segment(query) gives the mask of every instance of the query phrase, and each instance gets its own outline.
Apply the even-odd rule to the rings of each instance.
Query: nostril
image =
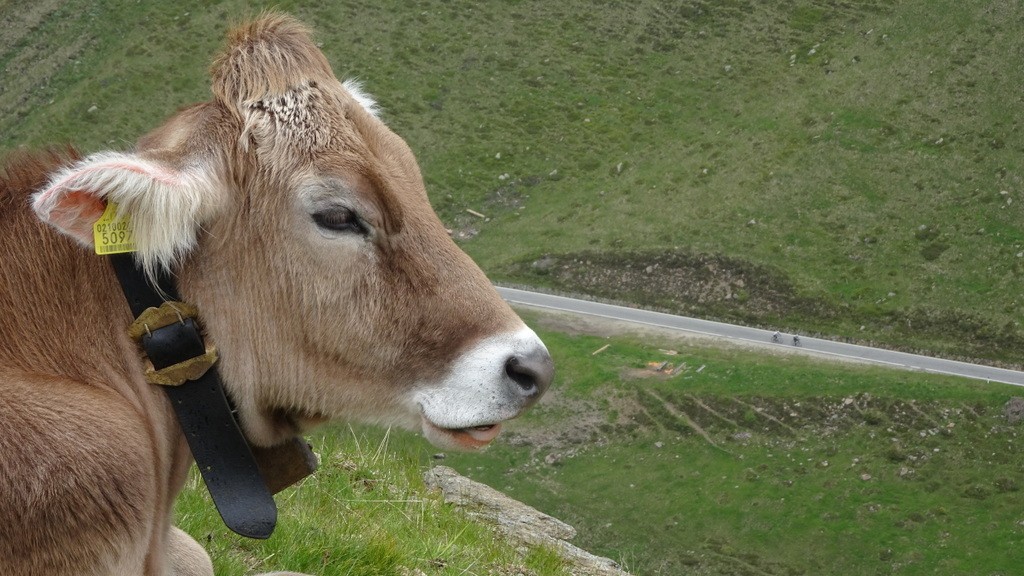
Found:
[[[538,352],[512,356],[505,362],[505,371],[509,378],[517,384],[522,395],[531,398],[540,396],[550,384],[553,377],[553,362],[545,349]]]
[[[533,371],[526,367],[518,357],[511,357],[506,362],[505,369],[506,373],[520,388],[527,395],[535,393],[537,388],[536,375]]]

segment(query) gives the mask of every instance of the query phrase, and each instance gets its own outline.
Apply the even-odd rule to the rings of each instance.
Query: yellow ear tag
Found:
[[[130,220],[126,214],[118,219],[118,205],[114,202],[108,201],[104,212],[93,226],[95,251],[98,255],[105,255],[130,252],[136,251],[135,243]]]

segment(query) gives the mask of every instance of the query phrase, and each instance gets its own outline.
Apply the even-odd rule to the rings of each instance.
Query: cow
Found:
[[[474,449],[490,443],[504,423],[535,403],[552,382],[553,364],[546,347],[498,295],[481,270],[456,245],[430,206],[418,165],[408,145],[382,122],[375,103],[356,83],[339,81],[306,27],[289,16],[269,12],[235,28],[210,68],[212,99],[182,109],[127,150],[81,155],[71,148],[12,154],[0,179],[0,573],[7,575],[87,575],[208,576],[214,571],[204,548],[173,524],[172,506],[193,459],[166,393],[143,376],[147,360],[126,330],[134,319],[108,257],[95,254],[94,226],[112,205],[134,237],[131,257],[146,279],[168,274],[183,300],[196,308],[206,342],[218,351],[217,369],[246,441],[255,447],[276,447],[327,421],[340,419],[411,428],[439,447]]]

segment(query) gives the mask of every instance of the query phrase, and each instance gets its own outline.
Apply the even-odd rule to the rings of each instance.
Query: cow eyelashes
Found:
[[[353,210],[344,207],[338,206],[325,209],[312,215],[313,220],[319,228],[336,232],[366,234],[368,230]]]

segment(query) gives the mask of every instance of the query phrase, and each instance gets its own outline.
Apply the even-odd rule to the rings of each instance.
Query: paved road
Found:
[[[506,301],[515,304],[612,319],[639,324],[760,344],[771,344],[772,331],[649,311],[509,288],[498,287],[498,291]],[[792,345],[792,335],[784,333],[780,346],[808,353],[814,353],[887,365],[898,368],[954,375],[976,379],[1024,386],[1024,372],[1003,369],[943,359],[800,336],[801,345],[798,349]]]

